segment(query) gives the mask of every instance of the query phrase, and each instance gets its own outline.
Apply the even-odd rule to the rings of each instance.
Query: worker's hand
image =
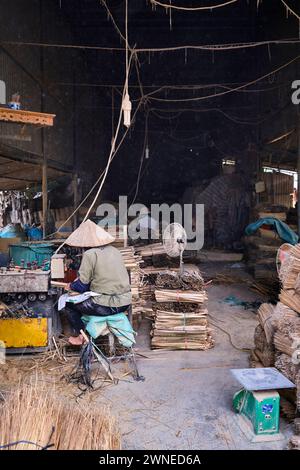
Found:
[[[65,289],[66,291],[70,291],[71,289],[71,285],[69,282],[67,285],[66,283]]]

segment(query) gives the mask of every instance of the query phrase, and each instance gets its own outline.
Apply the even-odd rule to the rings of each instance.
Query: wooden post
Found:
[[[47,162],[47,158],[44,154],[44,159],[42,169],[42,203],[43,225],[43,237],[44,239],[47,235],[47,231],[48,209],[48,179]]]
[[[74,204],[74,212],[78,205],[79,200],[78,195],[78,174],[76,173],[74,174],[73,175],[73,186]],[[73,219],[73,228],[74,230],[78,228],[78,212],[76,212]]]

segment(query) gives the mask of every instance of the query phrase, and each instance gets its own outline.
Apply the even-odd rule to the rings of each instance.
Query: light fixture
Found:
[[[131,123],[131,117],[132,105],[128,92],[127,92],[123,100],[122,107],[124,114],[124,124],[127,128],[130,127]]]
[[[145,159],[148,160],[150,159],[150,150],[148,144],[145,150]]]

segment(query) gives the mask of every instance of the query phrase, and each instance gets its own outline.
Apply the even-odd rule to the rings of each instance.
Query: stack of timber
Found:
[[[213,342],[208,322],[206,304],[207,297],[204,287],[204,281],[199,271],[195,267],[193,271],[185,271],[182,277],[177,271],[165,271],[157,275],[155,286],[156,286],[155,295],[156,302],[153,307],[154,309],[154,322],[152,334],[152,349],[191,350],[207,350],[213,346]]]

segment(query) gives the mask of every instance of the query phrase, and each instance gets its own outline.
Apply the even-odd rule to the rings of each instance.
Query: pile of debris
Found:
[[[258,316],[259,324],[256,329],[254,338],[255,348],[251,354],[251,365],[254,367],[275,367],[296,385],[296,394],[290,394],[288,398],[291,400],[294,408],[294,418],[296,414],[296,410],[300,411],[300,281],[300,245],[296,245],[295,247],[291,247],[288,255],[281,265],[279,275],[282,285],[280,296],[280,300],[276,305],[268,304],[262,304],[258,311]]]
[[[165,271],[158,274],[155,283],[156,288],[155,293],[156,302],[153,306],[154,312],[154,321],[152,333],[152,349],[193,350],[205,350],[213,347],[213,342],[208,322],[206,304],[207,296],[204,287],[204,281],[198,269],[194,267],[194,270],[187,270],[182,275],[173,271]]]

